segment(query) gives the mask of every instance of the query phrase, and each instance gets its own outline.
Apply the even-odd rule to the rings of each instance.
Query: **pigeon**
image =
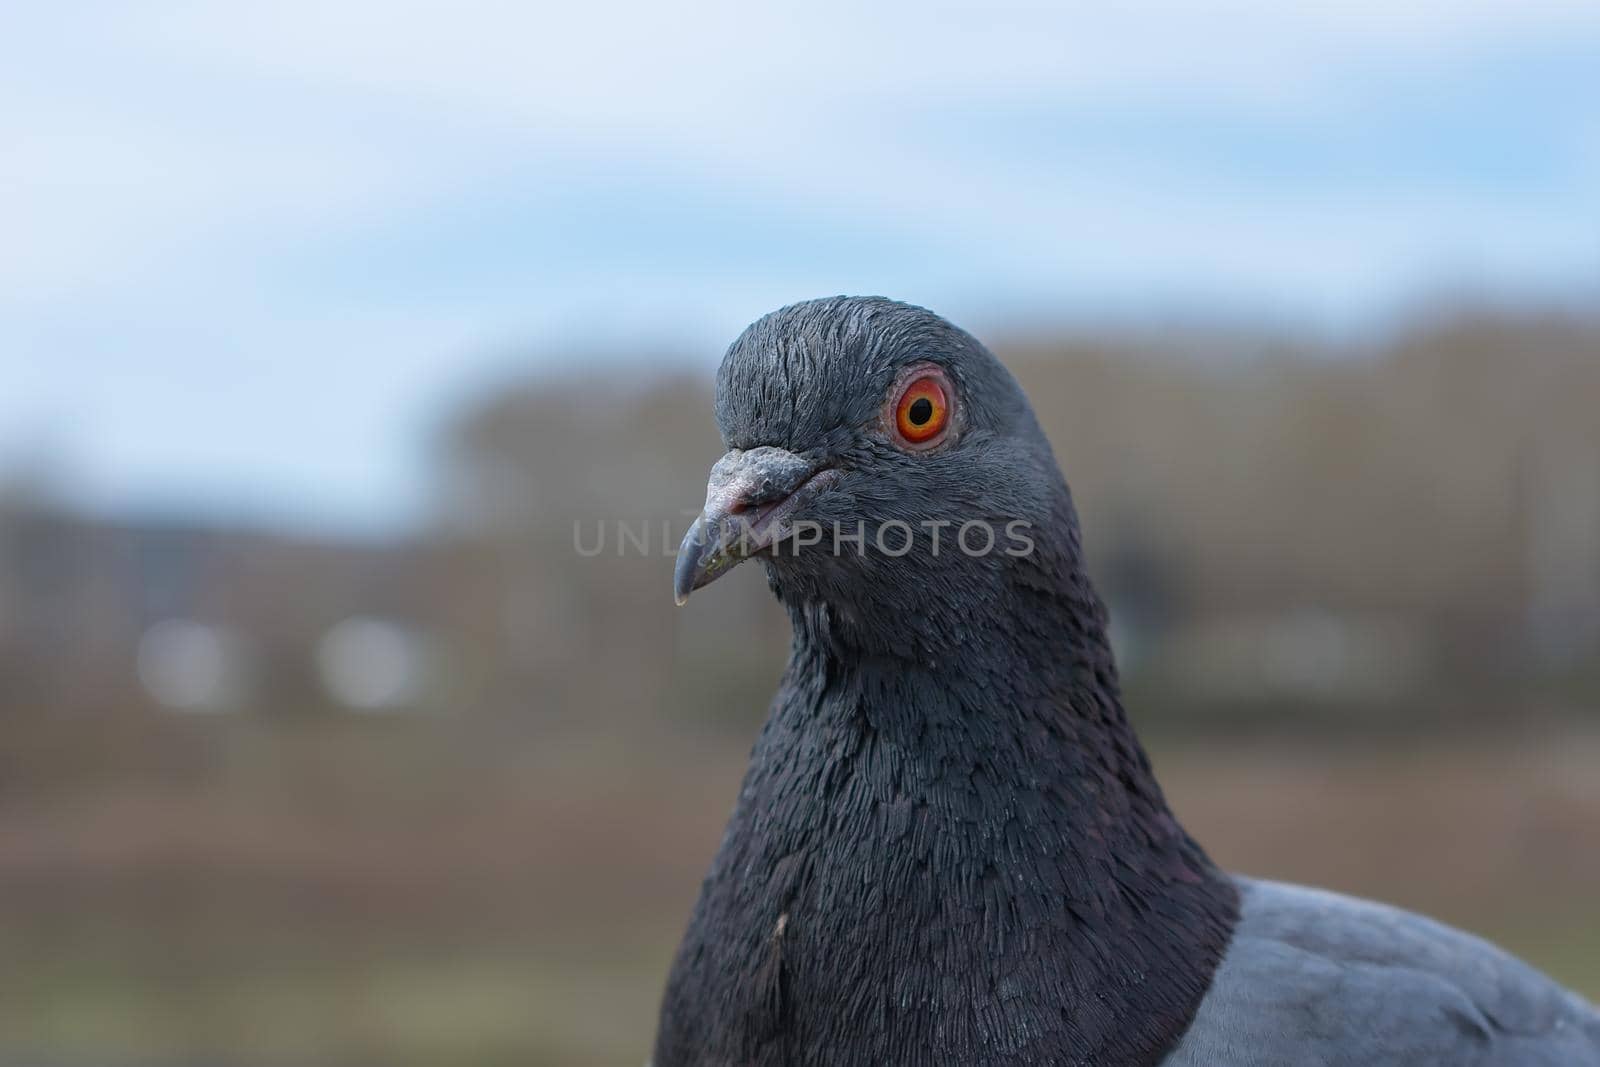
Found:
[[[684,539],[673,574],[677,601],[754,557],[792,622],[793,646],[728,824],[669,972],[652,1059],[653,1067],[764,1067],[768,1065],[1164,1065],[1168,1067],[1600,1067],[1600,1015],[1588,1002],[1483,940],[1393,907],[1221,871],[1173,815],[1123,708],[1104,607],[1088,577],[1073,499],[1022,389],[982,343],[930,311],[882,298],[838,297],[793,304],[756,321],[730,346],[717,375],[715,415],[727,452],[712,469],[704,508]]]

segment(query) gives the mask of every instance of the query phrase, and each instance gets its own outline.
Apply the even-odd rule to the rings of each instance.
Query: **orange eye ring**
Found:
[[[895,406],[895,427],[900,436],[910,445],[927,445],[945,431],[949,421],[950,407],[945,385],[940,377],[933,374],[925,374],[917,377],[904,388]]]

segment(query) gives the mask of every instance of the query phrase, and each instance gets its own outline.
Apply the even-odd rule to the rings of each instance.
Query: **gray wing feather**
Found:
[[[1226,956],[1191,1027],[1164,1067],[1600,1067],[1600,1016],[1591,1005],[1532,968],[1478,938],[1399,909],[1310,889],[1240,878],[1242,916]]]

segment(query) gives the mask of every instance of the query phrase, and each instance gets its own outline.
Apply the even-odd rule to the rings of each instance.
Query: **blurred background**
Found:
[[[751,318],[794,299],[844,292],[882,293],[934,307],[985,338],[1027,387],[1078,497],[1094,572],[1111,606],[1131,707],[1180,815],[1226,866],[1418,907],[1498,940],[1592,996],[1600,994],[1600,11],[1562,4],[963,6],[418,5],[289,1],[271,5],[10,5],[0,12],[0,1063],[18,1066],[640,1064],[670,955],[719,834],[787,645],[787,626],[754,567],[673,608],[670,557],[719,452],[708,393],[720,351]]]

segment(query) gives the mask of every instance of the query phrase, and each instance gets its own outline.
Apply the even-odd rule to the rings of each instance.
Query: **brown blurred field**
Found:
[[[673,945],[738,783],[744,750],[734,740],[661,738],[644,750],[590,738],[553,742],[484,771],[420,736],[373,728],[309,727],[275,743],[253,772],[209,773],[187,782],[133,784],[8,805],[0,827],[0,940],[5,958],[0,1023],[10,1062],[155,1063],[621,1064],[642,1062],[652,1033],[656,997]],[[1179,810],[1224,863],[1237,870],[1323,884],[1425,910],[1494,938],[1591,994],[1600,993],[1600,735],[1562,730],[1507,740],[1430,738],[1387,747],[1255,743],[1160,749],[1156,758]],[[220,760],[252,739],[237,735],[211,737]]]
[[[438,503],[429,526],[392,541],[318,540],[186,522],[90,520],[53,504],[48,484],[14,484],[0,500],[0,1063],[78,1065],[639,1064],[646,1054],[665,966],[723,822],[787,643],[786,625],[753,567],[673,609],[669,557],[718,452],[705,378],[640,360],[636,372],[509,382],[463,405],[432,442]],[[1600,427],[1600,327],[1572,316],[1483,315],[1421,321],[1381,343],[1337,345],[1263,335],[1017,336],[996,345],[1026,385],[1076,491],[1095,573],[1111,605],[1129,698],[1179,812],[1229,868],[1325,885],[1423,910],[1491,937],[1588,993],[1600,996]],[[574,546],[608,522],[648,533],[650,548],[585,557]]]

